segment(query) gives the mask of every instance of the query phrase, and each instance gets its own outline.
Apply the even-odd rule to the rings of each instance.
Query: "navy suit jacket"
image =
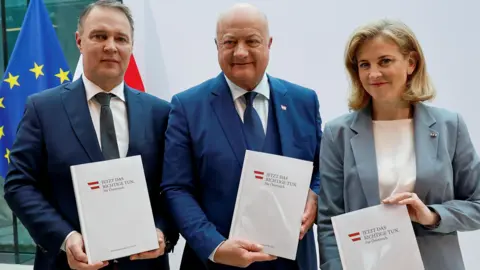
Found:
[[[37,245],[35,269],[68,269],[65,252],[59,250],[68,233],[74,230],[81,232],[69,166],[104,160],[90,115],[83,83],[81,79],[71,83],[43,91],[28,98],[23,117],[19,125],[15,142],[11,150],[10,159],[10,168],[5,181],[5,198],[10,207],[25,226]],[[127,157],[141,154],[156,226],[163,231],[170,241],[176,242],[179,234],[166,214],[164,205],[161,201],[159,189],[163,162],[164,134],[167,125],[170,108],[168,103],[148,94],[140,92],[125,86],[124,90],[126,101],[129,129],[129,143]],[[168,256],[163,256],[158,259],[139,262],[130,262],[127,258],[119,260],[119,269],[153,268],[168,269]]]
[[[241,129],[237,129],[240,118],[235,108],[232,95],[222,72],[219,76],[174,96],[171,103],[172,108],[166,133],[165,152],[162,191],[166,196],[171,213],[187,243],[184,254],[182,265],[209,264],[208,257],[220,243],[228,237],[246,148]],[[268,76],[271,98],[277,121],[283,155],[315,162],[310,188],[318,194],[319,190],[319,155],[321,135],[321,122],[318,99],[314,91],[279,79]],[[300,269],[317,269],[317,263],[313,233],[311,229],[298,246],[297,259]]]

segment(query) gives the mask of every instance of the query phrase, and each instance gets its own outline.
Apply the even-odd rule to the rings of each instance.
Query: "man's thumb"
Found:
[[[239,240],[241,247],[251,252],[261,252],[263,250],[263,246],[259,244],[254,243],[246,240]]]
[[[71,247],[70,250],[71,251],[73,256],[77,261],[85,263],[88,263],[88,259],[86,254],[84,253],[82,248],[81,245],[76,244]]]

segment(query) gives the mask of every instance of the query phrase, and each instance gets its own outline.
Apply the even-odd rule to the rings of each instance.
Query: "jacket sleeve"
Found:
[[[336,147],[333,138],[331,130],[328,125],[325,126],[320,153],[320,172],[321,182],[318,205],[317,229],[320,265],[321,270],[341,270],[342,266],[331,220],[331,217],[344,213],[344,190],[343,160]]]
[[[470,138],[466,124],[461,116],[457,114],[457,134],[456,145],[452,164],[454,173],[454,179],[453,179],[455,199],[439,204],[429,205],[429,207],[438,213],[441,221],[433,231],[443,233],[450,233],[454,231],[468,231],[480,229],[480,161]]]
[[[10,159],[9,170],[6,177],[4,186],[5,198],[9,206],[27,229],[34,240],[39,246],[42,251],[57,254],[60,250],[60,248],[67,235],[75,229],[61,216],[45,197],[42,191],[44,184],[42,175],[45,175],[46,165],[46,153],[41,123],[38,117],[34,101],[28,97],[26,104],[24,114],[17,131],[16,138],[10,153]]]
[[[172,107],[166,134],[163,176],[161,188],[168,203],[169,209],[176,223],[179,227],[180,232],[189,245],[202,260],[206,262],[212,253],[225,238],[216,229],[215,225],[209,221],[196,199],[196,177],[194,163],[194,157],[192,151],[192,141],[190,137],[188,126],[188,122],[185,116],[183,107],[178,97],[174,96],[172,100]]]

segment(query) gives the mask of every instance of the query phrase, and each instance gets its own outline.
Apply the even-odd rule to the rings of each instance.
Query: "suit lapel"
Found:
[[[139,154],[140,144],[145,141],[145,126],[146,116],[145,112],[147,108],[145,108],[141,101],[140,92],[129,87],[125,85],[124,93],[125,93],[126,104],[127,110],[129,130],[129,144],[128,149],[127,156],[133,156]]]
[[[73,130],[84,149],[92,162],[100,161],[104,159],[98,141],[91,117],[86,98],[86,94],[82,79],[78,79],[65,87],[64,91],[61,95],[63,104]]]
[[[434,177],[431,175],[434,170],[434,162],[437,158],[439,133],[434,126],[436,122],[435,118],[430,114],[426,105],[420,103],[415,106],[414,129],[416,164],[416,182],[414,191],[421,200],[424,201],[431,186],[433,186]]]
[[[368,107],[356,113],[356,117],[351,126],[351,129],[357,133],[350,141],[355,160],[356,166],[362,187],[369,206],[377,205],[380,204],[378,178],[378,174],[375,149],[371,116],[371,110],[369,105]]]
[[[242,127],[242,122],[235,108],[235,106],[231,92],[222,72],[215,80],[215,82],[211,90],[212,96],[211,101],[211,105],[230,145],[240,166],[244,165],[243,164],[246,148]]]
[[[294,127],[294,123],[292,113],[293,111],[292,103],[287,90],[285,87],[278,79],[268,76],[270,87],[271,98],[273,111],[275,115],[277,123],[279,135],[281,143],[282,153],[285,156],[292,157],[296,157],[292,147],[292,142],[295,142],[293,133]],[[289,111],[288,108],[292,108]]]

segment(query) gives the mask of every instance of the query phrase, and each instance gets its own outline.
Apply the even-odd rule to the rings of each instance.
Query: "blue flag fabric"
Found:
[[[10,149],[14,141],[18,125],[23,115],[26,101],[28,96],[52,87],[71,81],[71,75],[52,23],[48,15],[48,12],[42,0],[31,0],[28,7],[21,29],[2,81],[0,83],[0,176],[5,177],[8,169]]]

